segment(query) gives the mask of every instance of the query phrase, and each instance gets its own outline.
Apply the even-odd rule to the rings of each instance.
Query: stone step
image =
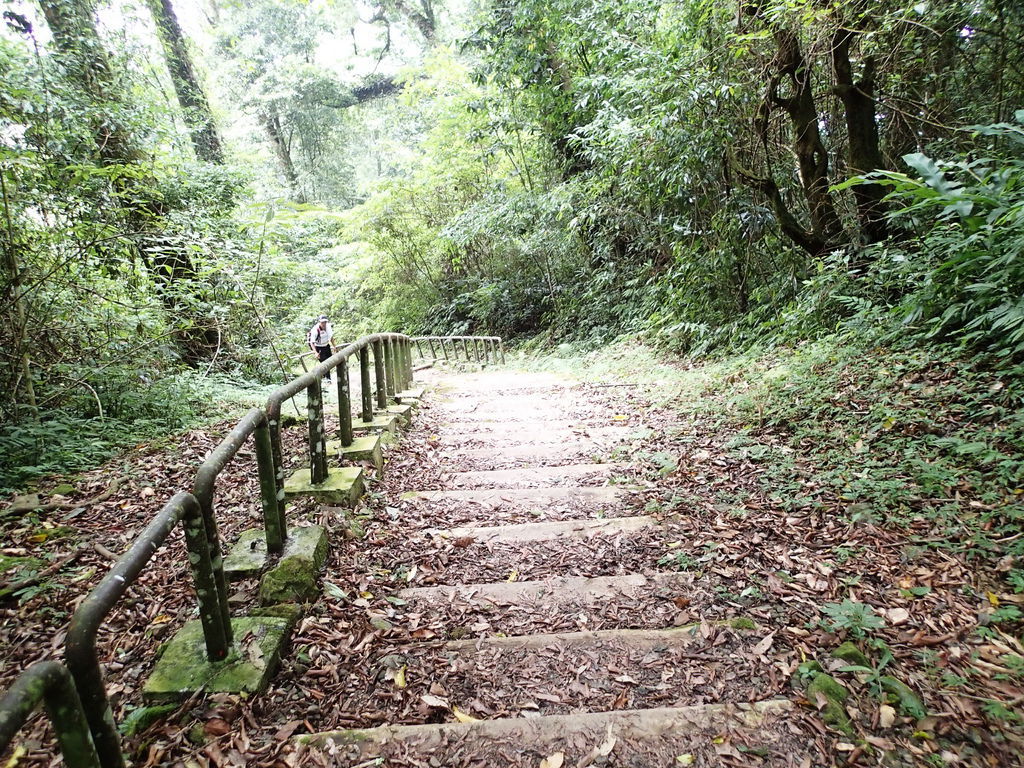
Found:
[[[613,444],[643,439],[649,434],[646,427],[612,426],[590,426],[567,422],[561,422],[505,424],[497,422],[491,423],[477,423],[461,421],[453,421],[436,425],[432,431],[442,439],[442,444],[461,444],[485,441],[520,445],[525,444],[561,444],[586,438]]]
[[[407,601],[430,602],[461,600],[480,603],[505,604],[511,603],[526,604],[543,601],[545,608],[550,609],[564,603],[574,603],[581,600],[610,599],[648,594],[662,589],[678,593],[692,586],[692,575],[684,573],[656,573],[651,575],[629,574],[589,578],[583,577],[560,577],[538,581],[482,583],[409,588],[399,591],[398,597]]]
[[[631,532],[655,526],[657,522],[654,518],[645,516],[599,519],[571,520],[486,527],[466,526],[442,530],[428,529],[426,534],[448,539],[461,539],[470,538],[479,543],[540,541],[561,538],[582,538],[600,535],[611,535],[622,532]]]
[[[401,495],[402,501],[447,502],[451,501],[474,505],[482,510],[508,506],[532,508],[552,504],[577,502],[589,506],[618,505],[635,489],[627,486],[584,487],[573,488],[561,487],[541,488],[446,490],[431,490],[411,491]]]
[[[499,447],[473,448],[463,448],[459,447],[442,449],[443,454],[452,461],[462,458],[499,465],[518,461],[553,462],[565,461],[602,455],[608,450],[598,442],[591,440],[574,440],[570,438],[559,443],[545,444],[512,444]]]
[[[751,703],[702,705],[652,709],[580,713],[532,717],[409,725],[388,725],[371,728],[327,732],[296,737],[307,746],[336,748],[339,756],[350,760],[386,754],[388,749],[430,758],[437,765],[448,765],[444,755],[468,748],[486,765],[500,765],[504,768],[534,767],[547,757],[564,752],[565,766],[607,765],[666,766],[675,764],[714,765],[752,765],[761,761],[745,762],[736,744],[765,749],[778,745],[791,755],[793,748],[785,717],[796,708],[788,699],[773,699]],[[719,762],[718,753],[734,755],[739,762]],[[439,706],[439,714],[455,720],[451,711]],[[690,755],[684,762],[676,762],[681,755]]]
[[[448,641],[443,645],[446,650],[460,655],[464,655],[493,650],[541,649],[551,647],[561,650],[572,648],[589,648],[597,646],[627,646],[634,649],[641,649],[691,645],[697,642],[703,642],[703,636],[699,632],[699,624],[665,629],[644,630],[640,629],[618,629],[590,631],[550,633],[514,636],[500,636]],[[730,625],[726,622],[715,622],[708,625],[726,627]],[[749,625],[744,621],[736,626],[746,630]]]
[[[606,463],[604,464],[584,464],[463,472],[450,475],[449,483],[453,489],[469,489],[499,486],[503,488],[529,488],[557,486],[569,482],[590,478],[596,486],[611,475],[621,471],[629,465],[618,463]]]

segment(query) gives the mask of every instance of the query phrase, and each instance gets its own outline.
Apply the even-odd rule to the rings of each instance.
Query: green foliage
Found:
[[[822,606],[822,611],[830,618],[825,628],[832,632],[845,631],[858,638],[862,638],[868,635],[872,630],[879,629],[885,626],[884,620],[876,614],[872,607],[863,603],[855,602],[848,599],[839,604],[833,604],[827,603]]]

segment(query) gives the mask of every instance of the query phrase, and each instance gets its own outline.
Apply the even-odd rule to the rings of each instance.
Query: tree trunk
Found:
[[[18,242],[11,213],[11,204],[5,179],[0,171],[0,193],[4,209],[4,219],[6,226],[6,236],[3,247],[5,271],[10,275],[7,281],[9,293],[8,301],[12,309],[12,317],[9,318],[11,338],[15,343],[10,351],[11,356],[17,359],[16,371],[11,378],[12,385],[11,389],[15,418],[20,418],[17,393],[20,389],[24,395],[24,401],[33,420],[38,418],[37,405],[31,371],[29,348],[30,335],[28,331],[24,299],[22,295],[23,284],[21,267],[18,258]]]
[[[287,144],[276,108],[271,105],[261,114],[261,119],[293,198],[297,203],[306,203],[307,199],[304,194]]]
[[[170,0],[147,0],[163,48],[165,59],[178,100],[190,131],[191,140],[197,157],[202,161],[217,164],[224,163],[222,147],[209,104],[200,84],[181,28]]]
[[[843,229],[829,191],[829,158],[819,132],[819,116],[813,93],[810,70],[803,56],[796,34],[790,30],[776,27],[773,34],[777,48],[774,64],[776,71],[770,83],[766,99],[780,107],[789,115],[794,135],[792,149],[796,158],[802,191],[809,209],[812,234],[827,245],[839,244],[843,234]],[[784,97],[779,94],[779,85],[787,78],[793,91],[791,96]]]
[[[835,91],[843,103],[847,128],[848,164],[851,175],[862,175],[884,168],[875,111],[874,83],[875,61],[870,57],[865,60],[863,77],[858,81],[854,80],[849,54],[850,45],[857,32],[843,28],[834,35],[832,50]],[[852,188],[863,242],[873,243],[885,240],[889,234],[884,198],[886,189],[878,184],[858,184]]]
[[[38,0],[48,24],[59,60],[69,81],[87,96],[95,110],[94,133],[98,156],[103,166],[141,165],[147,156],[137,148],[129,131],[112,117],[119,111],[111,108],[122,96],[97,31],[91,0]],[[169,317],[181,319],[181,309],[170,287],[177,279],[195,280],[197,273],[188,251],[175,243],[169,243],[160,230],[164,210],[153,190],[153,179],[144,174],[117,174],[113,183],[125,217],[125,228],[131,237],[137,254],[150,271]],[[176,334],[184,359],[195,365],[204,354],[209,318],[192,315],[192,325],[181,328]]]

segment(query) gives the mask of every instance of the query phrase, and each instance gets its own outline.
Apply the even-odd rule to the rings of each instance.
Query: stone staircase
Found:
[[[621,478],[626,465],[609,459],[637,431],[603,415],[591,416],[575,391],[553,377],[495,371],[438,379],[428,400],[434,436],[444,459],[466,470],[447,473],[437,487],[413,489],[388,503],[418,511],[430,525],[407,532],[409,551],[437,542],[453,543],[484,572],[505,575],[501,580],[479,581],[444,572],[428,585],[411,585],[395,594],[407,610],[458,617],[439,635],[381,662],[383,678],[394,685],[380,706],[402,699],[407,680],[445,679],[444,685],[432,685],[417,704],[422,721],[409,723],[408,715],[379,727],[333,731],[297,737],[304,747],[333,756],[336,765],[541,766],[801,765],[802,744],[786,724],[794,705],[789,698],[716,698],[708,680],[740,678],[739,693],[767,689],[775,678],[761,647],[766,633],[750,622],[679,620],[693,582],[692,574],[660,570],[653,555],[644,568],[623,554],[638,536],[661,541],[659,518],[632,510],[628,502],[634,490]],[[558,552],[571,552],[584,542],[601,545],[600,576],[559,570]]]

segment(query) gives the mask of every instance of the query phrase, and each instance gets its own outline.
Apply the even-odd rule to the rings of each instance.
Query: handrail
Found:
[[[68,768],[99,768],[100,764],[83,708],[72,678],[66,667],[55,661],[40,661],[31,666],[17,678],[9,690],[0,700],[0,755],[4,752],[20,729],[42,702],[52,724],[65,764]]]
[[[217,480],[251,435],[254,439],[268,552],[279,555],[287,535],[281,431],[281,405],[305,388],[309,418],[310,475],[313,483],[322,482],[327,473],[326,446],[321,378],[337,368],[340,435],[343,447],[353,444],[348,358],[358,355],[361,390],[359,417],[365,424],[374,421],[374,406],[384,409],[390,398],[410,386],[413,378],[412,339],[405,334],[381,333],[366,336],[346,345],[308,372],[272,392],[264,409],[252,408],[199,466],[191,493],[181,492],[170,499],[80,605],[72,617],[65,643],[65,665],[46,661],[25,671],[0,702],[0,750],[7,744],[42,699],[55,720],[55,727],[66,762],[72,768],[124,768],[118,733],[106,692],[96,644],[99,627],[180,521],[182,525],[196,592],[208,659],[213,663],[228,658],[233,638],[214,502]],[[76,722],[85,736],[75,735]]]
[[[65,660],[81,699],[102,766],[119,768],[124,765],[117,728],[111,710],[96,649],[96,638],[100,625],[178,523],[184,521],[183,528],[209,654],[226,653],[227,618],[221,610],[210,555],[211,551],[199,501],[192,494],[180,492],[169,501],[86,598],[72,617],[66,640]]]
[[[476,362],[490,363],[492,354],[496,363],[500,359],[501,364],[505,364],[505,353],[501,337],[495,336],[424,336],[412,337],[411,341],[416,344],[416,348],[422,358],[426,359],[423,349],[423,342],[429,343],[430,357],[435,360],[439,359],[433,343],[437,342],[446,362],[450,360],[446,344],[450,342],[454,359],[458,361],[459,341],[461,343],[466,362],[471,362],[470,348],[471,343]]]

